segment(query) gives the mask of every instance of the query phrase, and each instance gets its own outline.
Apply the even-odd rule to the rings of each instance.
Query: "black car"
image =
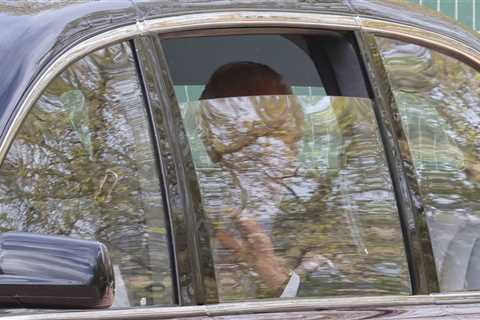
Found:
[[[170,1],[5,1],[0,1],[0,38],[2,79],[0,89],[0,301],[7,319],[208,319],[287,319],[322,318],[335,319],[474,318],[480,316],[480,97],[480,37],[451,21],[413,5],[392,0]],[[88,308],[105,308],[109,310],[79,311]]]

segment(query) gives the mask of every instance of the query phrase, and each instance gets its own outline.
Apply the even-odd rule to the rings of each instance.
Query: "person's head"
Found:
[[[290,151],[297,152],[297,142],[303,137],[304,115],[301,106],[295,96],[292,96],[292,89],[284,80],[281,75],[266,65],[252,62],[236,62],[223,65],[213,73],[200,97],[201,103],[201,124],[204,143],[212,161],[217,162],[224,158],[228,153],[230,157],[241,154],[243,148],[258,142],[260,138],[264,139],[275,139],[284,143]],[[261,152],[264,148],[256,148]]]
[[[200,98],[201,99],[212,99],[232,97],[253,96],[284,95],[292,95],[291,87],[285,83],[281,75],[268,66],[262,64],[251,62],[234,62],[222,66],[215,71],[209,80]]]

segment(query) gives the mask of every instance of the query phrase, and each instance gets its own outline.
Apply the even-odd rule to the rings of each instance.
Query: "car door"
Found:
[[[361,35],[337,30],[358,28],[354,19],[337,21],[331,15],[285,14],[268,15],[260,12],[233,18],[227,13],[212,14],[210,27],[200,31],[204,16],[190,17],[190,27],[178,26],[182,18],[154,21],[143,26],[153,34],[141,37],[138,31],[127,35],[135,41],[122,44],[128,64],[115,49],[99,51],[100,58],[86,67],[92,75],[100,63],[124,63],[129,66],[130,78],[139,75],[132,88],[125,84],[122,72],[115,72],[114,66],[101,70],[99,78],[112,72],[120,81],[112,92],[99,99],[78,86],[92,83],[108,89],[105,81],[92,82],[60,75],[60,87],[39,101],[47,105],[32,108],[30,117],[35,125],[24,126],[17,135],[43,137],[35,123],[49,119],[41,113],[56,112],[55,107],[63,108],[65,121],[44,127],[58,135],[58,126],[64,125],[65,136],[88,164],[95,155],[102,161],[117,159],[112,155],[92,152],[96,138],[102,136],[89,130],[85,106],[118,105],[125,95],[136,98],[130,105],[142,116],[122,119],[113,112],[104,112],[103,121],[115,123],[120,135],[146,138],[126,144],[115,144],[120,138],[104,138],[102,144],[115,149],[125,147],[129,154],[154,154],[148,159],[138,159],[147,171],[132,174],[132,184],[118,190],[117,171],[108,164],[98,173],[92,170],[68,171],[75,173],[88,173],[97,186],[90,191],[92,206],[103,205],[109,210],[128,208],[125,221],[115,216],[121,232],[109,231],[108,236],[124,235],[135,244],[127,245],[128,253],[118,252],[116,260],[127,264],[119,270],[128,276],[128,284],[137,290],[132,301],[138,306],[177,303],[182,305],[213,304],[208,306],[88,312],[68,316],[89,317],[134,317],[225,316],[238,317],[238,313],[255,313],[249,317],[280,317],[318,315],[341,318],[362,312],[368,316],[380,316],[395,310],[408,313],[410,309],[398,305],[439,303],[458,300],[425,295],[408,296],[411,292],[427,294],[435,291],[435,279],[425,278],[425,269],[415,269],[417,259],[426,248],[424,234],[411,238],[421,221],[405,216],[402,170],[396,167],[395,139],[390,140],[391,128],[383,117],[387,110],[376,87],[382,78],[373,71],[366,40]],[[214,66],[207,60],[214,55],[219,42],[226,42],[231,55],[245,59],[253,57],[256,65],[266,65],[291,83],[290,90],[226,96],[202,96],[212,72],[230,61]],[[297,274],[306,297],[321,299],[276,299],[272,301],[251,301],[264,298],[279,298]],[[143,199],[145,208],[156,204],[153,216],[129,218],[129,207],[139,203],[130,199],[129,191]],[[128,265],[136,255],[148,258],[150,264],[137,271]],[[278,290],[271,290],[269,275],[286,274]],[[285,59],[272,63],[270,58],[284,52],[295,53],[296,60]],[[319,308],[336,309],[346,307],[370,309],[366,311],[318,311]],[[417,308],[426,314],[451,311],[426,306]],[[110,202],[118,191],[121,204],[118,208]],[[279,273],[260,264],[268,258]],[[234,29],[212,29],[217,21]],[[50,206],[64,203],[53,201],[38,196]],[[210,72],[189,73],[197,68],[210,68]],[[135,124],[129,131],[121,127],[130,121]],[[140,230],[138,238],[128,232],[130,228]],[[144,178],[150,187],[141,193]],[[62,227],[65,223],[53,222],[51,228]],[[251,26],[251,32],[232,27]],[[461,301],[476,301],[474,294]],[[10,150],[23,150],[23,142]],[[136,152],[134,146],[150,149]],[[73,83],[65,86],[62,76]],[[282,28],[266,29],[263,24]],[[14,169],[5,167],[10,176]],[[111,128],[100,124],[102,131]],[[285,27],[292,23],[296,30]],[[184,33],[171,33],[176,28]],[[300,313],[281,314],[294,310]],[[331,298],[344,294],[348,297]],[[250,301],[237,304],[233,301]],[[20,167],[25,161],[20,157]]]
[[[21,122],[2,164],[3,231],[22,231],[101,240],[111,249],[117,281],[116,308],[179,303],[183,305],[284,297],[326,297],[346,295],[410,294],[411,287],[394,192],[369,90],[353,33],[330,30],[275,29],[253,28],[244,34],[234,29],[220,36],[148,36],[98,49],[70,65],[51,80]],[[248,94],[235,94],[225,101],[212,89],[208,104],[201,108],[192,90],[203,91],[214,71],[239,60],[254,72],[260,72]],[[201,60],[192,59],[191,52],[196,52]],[[270,92],[270,81],[279,87]],[[217,117],[226,119],[224,123],[216,121]]]
[[[157,85],[170,97],[159,104],[163,117],[174,121],[171,135],[175,137],[181,164],[192,205],[189,211],[191,230],[197,231],[198,269],[202,281],[200,298],[209,303],[280,297],[325,297],[343,295],[407,294],[411,293],[409,275],[394,192],[375,116],[374,104],[368,92],[353,33],[329,31],[284,30],[252,28],[245,32],[223,30],[221,35],[202,31],[199,36],[182,33],[180,37],[173,33],[157,38],[144,39],[139,45],[152,47],[158,67],[169,72],[169,78],[159,78]]]

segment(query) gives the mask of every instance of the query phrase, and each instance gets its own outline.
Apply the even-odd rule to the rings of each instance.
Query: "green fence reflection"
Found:
[[[480,17],[480,1],[476,0],[409,0],[409,1],[423,6],[444,14],[458,21],[468,27],[476,31],[480,31],[480,24],[478,20]]]

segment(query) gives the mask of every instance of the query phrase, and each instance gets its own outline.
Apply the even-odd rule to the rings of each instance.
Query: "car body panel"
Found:
[[[238,319],[250,320],[257,319],[352,319],[356,320],[365,319],[421,319],[425,320],[442,319],[477,319],[480,315],[480,307],[472,302],[479,297],[477,294],[475,298],[470,297],[456,298],[462,304],[448,304],[443,296],[426,296],[408,297],[402,296],[347,298],[317,299],[285,299],[273,301],[229,303],[214,305],[175,307],[162,307],[120,310],[85,311],[55,312],[49,313],[44,311],[36,310],[35,314],[27,314],[19,310],[18,314],[12,314],[1,319],[10,320],[78,320],[129,319],[142,320],[165,319],[190,319],[194,320],[207,319],[229,320]]]

